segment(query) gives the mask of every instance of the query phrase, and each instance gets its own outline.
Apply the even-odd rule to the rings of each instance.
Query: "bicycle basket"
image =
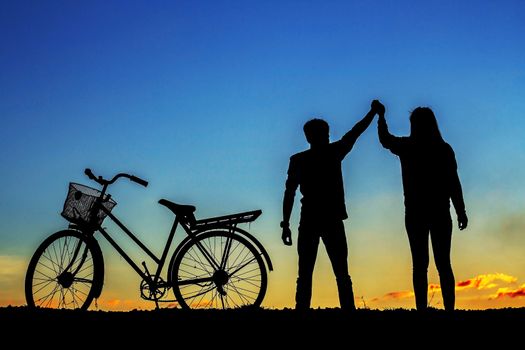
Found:
[[[94,213],[93,206],[95,202],[101,195],[101,191],[76,183],[70,183],[68,192],[61,215],[70,222],[82,225],[93,224],[100,226],[107,215],[106,213],[99,209],[98,213]],[[109,212],[117,204],[109,195],[108,194],[102,204]],[[93,217],[94,214],[97,217]]]

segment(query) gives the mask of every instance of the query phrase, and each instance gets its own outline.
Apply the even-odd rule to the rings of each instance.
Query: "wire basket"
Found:
[[[95,225],[100,226],[107,215],[105,212],[100,209],[95,214],[93,207],[96,200],[101,196],[101,191],[76,183],[70,183],[68,192],[61,215],[67,220],[73,223],[83,225]],[[117,203],[107,195],[102,204],[109,212]]]

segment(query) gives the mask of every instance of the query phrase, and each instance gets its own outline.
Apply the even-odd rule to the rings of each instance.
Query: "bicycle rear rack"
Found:
[[[192,225],[192,229],[194,230],[209,229],[228,226],[233,226],[242,223],[251,222],[255,220],[262,214],[262,210],[254,210],[256,211],[251,211],[222,216],[209,218],[198,220]]]

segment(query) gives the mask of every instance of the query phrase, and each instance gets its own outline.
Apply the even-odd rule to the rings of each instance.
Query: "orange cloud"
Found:
[[[521,297],[525,297],[525,283],[518,288],[516,289],[503,288],[499,288],[497,292],[491,299],[499,299],[507,297],[514,298]]]
[[[479,275],[473,278],[463,281],[458,282],[456,285],[456,290],[460,290],[468,288],[474,288],[480,290],[484,289],[488,289],[497,287],[497,283],[494,282],[514,283],[518,280],[516,277],[508,275],[501,273],[497,273],[493,274],[487,274]]]
[[[484,274],[456,283],[456,291],[464,291],[468,289],[484,290],[494,288],[503,283],[509,284],[516,283],[517,279],[516,277],[501,273],[496,273],[492,274]],[[487,299],[495,299],[502,298],[507,296],[511,298],[525,296],[525,284],[518,289],[499,288],[497,293]],[[407,291],[395,291],[387,293],[381,297],[372,298],[371,302],[378,302],[388,300],[409,298],[414,296],[413,291]],[[430,283],[428,286],[428,293],[441,293],[441,288],[439,284]]]
[[[380,299],[401,299],[411,297],[415,296],[413,295],[415,294],[411,291],[393,291],[395,292],[390,292],[386,294],[381,298],[376,298],[371,301],[377,301]]]
[[[93,302],[90,307],[92,309],[97,309],[113,311],[118,311],[138,309],[139,310],[148,310],[154,308],[154,303],[147,301],[139,299],[135,300],[129,299],[125,299],[111,298],[107,299],[101,298]]]
[[[104,303],[108,306],[112,308],[118,306],[121,302],[121,300],[117,299],[111,299],[113,300],[108,300]]]

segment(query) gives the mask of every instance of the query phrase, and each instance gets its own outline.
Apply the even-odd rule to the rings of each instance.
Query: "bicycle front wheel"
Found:
[[[176,257],[172,269],[172,279],[174,293],[181,307],[195,309],[226,309],[252,306],[258,308],[264,298],[267,286],[267,272],[260,253],[250,242],[240,235],[224,231],[211,231],[199,235],[184,246]]]
[[[58,309],[79,309],[86,310],[102,286],[103,280],[103,263],[100,249],[95,240],[86,236],[81,232],[73,230],[66,230],[55,233],[47,238],[38,248],[30,261],[25,281],[25,291],[28,307],[36,307]]]

